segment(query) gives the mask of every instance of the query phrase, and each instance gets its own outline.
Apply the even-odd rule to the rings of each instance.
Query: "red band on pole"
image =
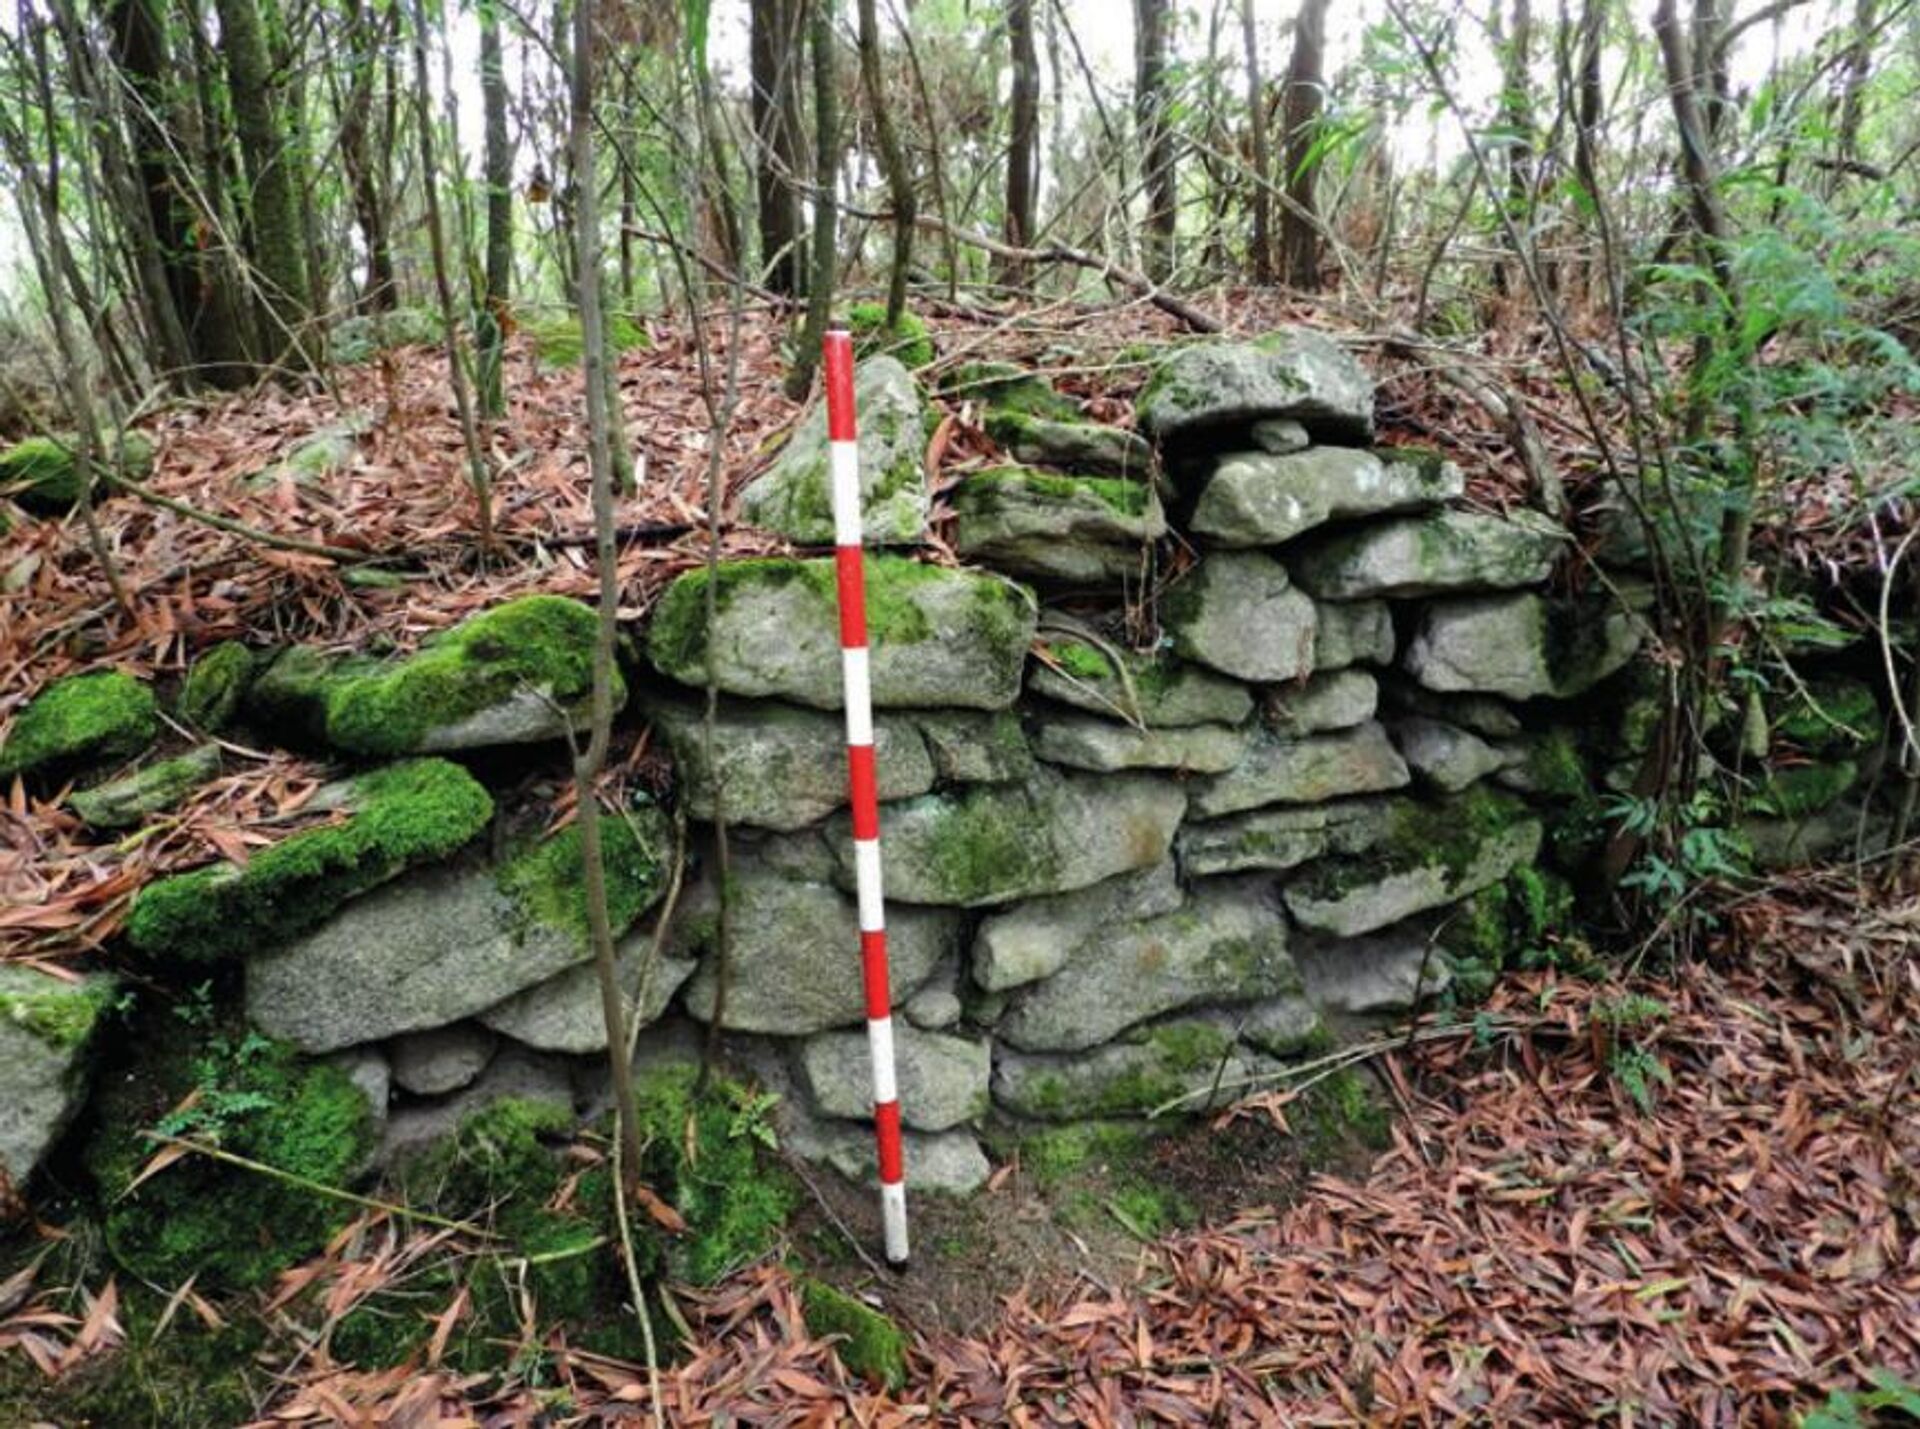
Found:
[[[828,435],[830,441],[853,441],[857,435],[853,380],[853,356],[850,333],[835,330],[827,332],[823,341],[823,351],[828,412]]]

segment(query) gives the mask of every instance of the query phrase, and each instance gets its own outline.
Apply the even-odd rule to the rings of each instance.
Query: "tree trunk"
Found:
[[[1006,18],[1012,73],[1012,82],[1003,231],[1007,244],[1023,248],[1032,242],[1036,229],[1037,170],[1039,139],[1038,113],[1039,73],[1034,34],[1032,0],[1006,0]],[[1025,287],[1028,278],[1024,266],[1016,262],[1003,266],[1002,280],[1015,287]]]
[[[801,209],[798,181],[801,175],[800,110],[797,59],[801,52],[801,22],[804,0],[752,0],[750,46],[751,114],[755,140],[756,190],[764,286],[788,298],[799,297],[804,291]]]
[[[1872,58],[1872,36],[1877,24],[1878,0],[1856,0],[1845,63],[1840,115],[1836,136],[1836,155],[1839,162],[1831,173],[1837,179],[1859,160],[1859,138],[1863,114],[1863,98]]]
[[[1534,171],[1534,124],[1530,74],[1533,27],[1530,0],[1512,0],[1510,26],[1502,56],[1503,83],[1500,110],[1501,123],[1504,130],[1507,185],[1506,203],[1511,230],[1523,245],[1530,246],[1528,218]],[[1506,262],[1495,266],[1494,276],[1497,289],[1504,294],[1512,290]],[[1521,253],[1521,261],[1527,261],[1529,254]]]
[[[483,416],[496,419],[503,410],[502,358],[510,298],[513,254],[513,226],[512,151],[508,125],[507,100],[498,9],[484,0],[480,7],[480,72],[484,123],[484,178],[486,189],[485,291],[479,322],[480,405]]]
[[[815,107],[815,170],[817,178],[812,264],[806,320],[785,389],[790,400],[800,401],[809,390],[830,314],[837,263],[837,196],[835,187],[839,166],[837,147],[839,117],[833,47],[833,0],[811,0],[810,29]]]
[[[1327,0],[1302,0],[1296,19],[1294,43],[1283,95],[1283,161],[1286,173],[1284,189],[1288,201],[1281,217],[1284,281],[1297,288],[1316,291],[1320,286],[1316,183],[1320,162],[1315,150],[1323,107],[1324,77],[1324,37]]]
[[[900,324],[904,313],[907,281],[912,255],[917,205],[904,147],[894,126],[881,67],[876,0],[858,0],[859,52],[863,85],[866,90],[876,138],[887,174],[893,217],[893,245],[885,322],[890,332]]]
[[[1269,190],[1272,172],[1272,160],[1264,85],[1260,68],[1253,0],[1239,0],[1246,77],[1252,163],[1252,229],[1250,251],[1253,280],[1258,286],[1271,284],[1274,276],[1271,228],[1271,196]]]
[[[1603,276],[1606,259],[1604,248],[1609,243],[1598,174],[1598,145],[1604,113],[1604,95],[1601,66],[1608,0],[1583,0],[1578,25],[1574,115],[1574,168],[1577,181],[1585,193],[1589,207],[1601,227],[1601,248],[1590,248],[1586,264],[1588,296],[1591,302],[1595,276]]]
[[[256,0],[215,0],[235,127],[248,182],[246,212],[249,255],[261,288],[260,319],[264,353],[276,364],[303,366],[301,337],[307,320],[307,290],[299,200],[300,177],[295,170],[297,151],[284,130],[273,88],[275,77]]]
[[[1174,135],[1168,118],[1165,74],[1171,13],[1168,0],[1134,0],[1136,79],[1134,99],[1136,129],[1145,164],[1145,187],[1147,196],[1146,263],[1148,274],[1156,283],[1165,283],[1174,268],[1177,221],[1177,182]],[[1310,6],[1324,0],[1305,0]]]

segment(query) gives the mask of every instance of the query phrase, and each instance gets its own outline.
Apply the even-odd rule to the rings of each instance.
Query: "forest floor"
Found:
[[[1805,875],[1729,904],[1710,959],[1608,985],[1533,974],[1508,980],[1469,1022],[1382,1057],[1374,1065],[1402,1111],[1372,1168],[1291,1188],[1272,1181],[1224,1193],[1207,1225],[1132,1249],[1132,1272],[1049,1278],[1031,1266],[973,1263],[1005,1300],[967,1331],[916,1324],[906,1385],[890,1391],[851,1378],[826,1343],[806,1333],[794,1274],[777,1262],[750,1268],[709,1292],[676,1294],[695,1349],[661,1369],[664,1421],[677,1426],[739,1424],[1237,1425],[1400,1422],[1786,1424],[1852,1386],[1920,1380],[1920,889],[1910,882],[1869,895],[1856,874]],[[463,1378],[430,1362],[369,1374],[306,1354],[260,1425],[579,1425],[651,1422],[646,1370],[575,1351],[556,1337],[520,1379]],[[27,1352],[52,1375],[110,1374],[121,1333],[110,1286],[88,1293],[35,1288],[30,1271],[0,1294],[0,1354]],[[1246,1102],[1204,1132],[1230,1158],[1297,1111],[1282,1094]],[[1017,1168],[980,1199],[986,1218],[1018,1219],[1027,1195]],[[876,1277],[871,1297],[906,1317],[899,1289]],[[1090,1265],[1115,1263],[1110,1243],[1085,1247]],[[1915,1410],[1920,1397],[1909,1387],[1883,1394]]]

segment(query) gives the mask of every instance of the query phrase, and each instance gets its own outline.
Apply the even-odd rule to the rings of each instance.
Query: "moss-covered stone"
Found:
[[[1844,678],[1812,680],[1794,691],[1786,710],[1772,720],[1772,733],[1814,757],[1850,754],[1865,747],[1879,735],[1882,722],[1879,705],[1872,689],[1863,682]]]
[[[85,765],[115,762],[137,753],[152,742],[159,727],[154,697],[146,685],[121,671],[104,671],[68,677],[48,686],[21,710],[4,745],[0,745],[0,781],[24,774],[59,777]]]
[[[854,375],[862,539],[869,545],[911,545],[922,541],[932,499],[923,470],[925,405],[909,370],[892,356],[878,355],[859,362]],[[804,545],[828,544],[836,539],[832,497],[831,452],[824,401],[809,408],[768,470],[743,489],[740,500],[740,519]]]
[[[1058,1122],[1146,1116],[1179,1099],[1187,1111],[1204,1110],[1215,1103],[1212,1087],[1239,1088],[1255,1067],[1237,1048],[1226,1015],[1209,1018],[1178,1018],[1140,1028],[1090,1051],[1061,1055],[1002,1051],[996,1058],[993,1082],[994,1102],[1018,1115]],[[1238,1090],[1222,1094],[1217,1101],[1231,1100]]]
[[[179,756],[151,764],[123,778],[74,793],[69,802],[76,813],[93,828],[114,829],[136,826],[149,817],[177,806],[194,789],[216,777],[222,768],[219,746],[210,744],[196,747]]]
[[[1856,760],[1834,759],[1771,769],[1765,774],[1752,801],[1755,811],[1787,818],[1804,817],[1832,805],[1858,783],[1860,768]]]
[[[211,1029],[167,1022],[163,1011],[137,1029],[135,1062],[125,1075],[109,1079],[99,1100],[98,1127],[86,1149],[86,1161],[98,1188],[108,1247],[120,1265],[146,1280],[173,1287],[193,1276],[202,1292],[261,1287],[291,1263],[316,1251],[357,1209],[319,1188],[344,1188],[366,1161],[372,1143],[372,1111],[365,1094],[342,1070],[328,1063],[303,1060],[289,1048],[223,1023]],[[285,1173],[290,1180],[191,1155],[143,1181],[138,1178],[161,1145],[142,1134],[150,1129],[206,1143]]]
[[[576,821],[554,836],[524,848],[509,857],[496,872],[496,883],[514,902],[521,916],[572,933],[584,946],[588,940],[585,882],[580,826]],[[610,924],[616,936],[632,925],[661,893],[666,874],[668,838],[664,816],[649,804],[633,811],[630,817],[601,816],[601,849]]]
[[[112,1006],[116,995],[112,982],[105,978],[90,979],[77,985],[40,976],[46,987],[27,990],[12,978],[0,985],[0,1020],[22,1029],[57,1050],[70,1051],[83,1045],[91,1035],[103,1011]]]
[[[0,454],[0,495],[7,495],[21,508],[40,517],[64,516],[79,500],[83,490],[74,435],[60,437],[34,437],[21,441]],[[127,474],[138,481],[150,471],[155,453],[151,440],[136,431],[124,435],[123,455]],[[104,459],[110,462],[116,458],[110,437]]]
[[[532,343],[538,364],[548,368],[578,368],[584,356],[584,339],[579,317],[569,314],[538,316],[522,319],[520,327]],[[606,347],[610,359],[631,350],[642,350],[650,346],[646,331],[623,314],[613,313],[606,316]]]
[[[400,763],[356,778],[345,790],[344,803],[352,811],[346,821],[303,831],[255,853],[244,868],[221,864],[146,884],[136,897],[125,929],[131,943],[144,953],[195,962],[212,962],[240,956],[298,935],[326,920],[341,903],[386,881],[410,865],[446,857],[477,835],[492,817],[493,803],[484,789],[460,767],[444,760],[428,759]]]
[[[1183,664],[1166,654],[1143,655],[1128,650],[1109,651],[1086,640],[1070,637],[1049,637],[1045,648],[1054,665],[1038,660],[1031,673],[1032,689],[1051,698],[1116,720],[1137,721],[1151,727],[1177,727],[1212,723],[1239,725],[1253,713],[1253,695],[1244,685],[1197,666]]]
[[[560,596],[533,595],[513,600],[469,619],[428,641],[413,656],[365,673],[354,671],[325,681],[325,735],[332,746],[352,753],[378,756],[537,741],[561,736],[569,723],[583,722],[590,698],[597,617],[586,605]],[[618,668],[613,671],[614,706],[619,708],[627,694]]]
[[[654,611],[648,638],[649,657],[658,670],[690,686],[704,686],[710,671],[723,692],[753,697],[774,696],[821,708],[838,708],[842,698],[834,561],[773,558],[724,563],[711,574],[703,568],[684,573],[665,591]],[[890,555],[866,559],[866,600],[874,701],[877,706],[1003,708],[1018,696],[1021,669],[1035,626],[1035,601],[1024,587],[975,572],[951,570]],[[708,639],[706,605],[709,580],[714,581],[714,630]]]
[[[907,1339],[897,1324],[881,1312],[819,1280],[808,1277],[800,1281],[803,1310],[809,1332],[819,1338],[835,1338],[835,1352],[848,1370],[883,1388],[896,1391],[905,1384]]]
[[[1429,804],[1406,801],[1394,809],[1386,831],[1365,854],[1325,860],[1312,866],[1283,890],[1287,906],[1299,923],[1314,930],[1350,937],[1369,932],[1422,911],[1459,900],[1503,879],[1517,866],[1536,857],[1543,828],[1519,799],[1478,786],[1453,799]]]
[[[252,651],[238,641],[225,641],[213,647],[194,662],[176,700],[176,714],[190,726],[208,733],[218,732],[228,724],[239,710],[255,673],[256,660]]]
[[[1088,476],[1063,476],[1010,465],[980,471],[955,488],[950,498],[957,518],[955,548],[962,555],[1026,577],[1084,583],[1118,581],[1143,570],[1143,545],[1165,534],[1166,524],[1156,496],[1146,482]]]
[[[923,367],[932,362],[936,352],[924,320],[910,310],[903,310],[898,322],[890,326],[886,323],[886,304],[878,302],[856,302],[848,306],[845,312],[847,327],[853,338],[856,357],[863,358],[878,354],[889,355],[910,369]]]

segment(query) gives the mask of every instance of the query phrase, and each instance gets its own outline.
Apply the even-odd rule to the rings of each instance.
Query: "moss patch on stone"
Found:
[[[1151,490],[1145,483],[1118,478],[1056,475],[1020,466],[1002,466],[979,471],[961,489],[976,495],[991,493],[997,489],[1028,493],[1057,504],[1076,504],[1089,496],[1128,518],[1144,516],[1150,503]]]
[[[847,327],[853,339],[856,358],[883,353],[891,356],[910,369],[926,366],[934,360],[935,350],[924,320],[909,310],[903,311],[898,322],[890,327],[886,322],[886,305],[878,302],[855,302],[846,309]]]
[[[552,837],[519,850],[502,865],[495,876],[500,889],[510,896],[526,917],[568,932],[584,943],[589,936],[580,825],[576,822]],[[663,815],[652,805],[634,807],[626,816],[601,814],[602,856],[610,921],[616,936],[638,919],[660,893],[664,880],[668,836]]]
[[[344,1188],[365,1162],[372,1144],[372,1118],[365,1095],[339,1068],[303,1058],[290,1048],[224,1022],[213,1028],[164,1024],[162,1011],[136,1030],[137,1059],[127,1075],[110,1079],[100,1100],[98,1128],[86,1150],[86,1162],[98,1188],[108,1248],[128,1271],[159,1284],[174,1286],[195,1275],[201,1291],[257,1288],[322,1245],[357,1210],[350,1204],[303,1186],[204,1157],[191,1156],[134,1185],[160,1145],[142,1134],[150,1129],[203,1142],[325,1187]]]
[[[1800,818],[1828,807],[1851,789],[1859,779],[1859,765],[1852,759],[1839,759],[1771,769],[1762,780],[1753,802],[1754,810],[1787,818]]]
[[[76,986],[47,977],[38,979],[48,984],[44,991],[27,992],[0,990],[0,1020],[20,1026],[45,1043],[62,1050],[71,1050],[84,1044],[92,1035],[102,1013],[113,1005],[117,996],[111,980],[99,976]]]
[[[83,491],[76,437],[29,437],[0,453],[0,494],[7,495],[24,510],[47,518],[63,515],[77,504]],[[152,441],[138,432],[124,434],[124,457],[129,474],[139,478],[151,468],[154,451]],[[107,436],[103,459],[110,464],[115,458],[112,436]]]
[[[467,620],[427,642],[414,656],[367,673],[352,673],[329,679],[325,696],[327,741],[340,749],[367,755],[391,755],[418,751],[429,732],[456,723],[528,689],[537,690],[565,710],[574,711],[590,696],[597,617],[589,607],[565,597],[537,595],[510,601]],[[616,667],[614,674],[614,704],[624,703],[626,686]]]
[[[0,747],[0,780],[26,773],[60,775],[84,764],[116,761],[134,755],[151,743],[159,727],[154,697],[145,684],[120,671],[104,671],[68,677],[50,684],[18,714],[6,743]]]
[[[1301,877],[1300,884],[1315,900],[1336,898],[1354,888],[1413,868],[1442,867],[1451,881],[1461,878],[1471,867],[1484,844],[1530,814],[1524,802],[1480,784],[1451,799],[1433,803],[1399,800],[1391,809],[1384,834],[1366,853],[1322,861]]]
[[[577,316],[564,314],[523,320],[520,327],[532,341],[537,362],[551,368],[578,367],[584,358],[584,339],[581,324]],[[650,346],[645,331],[626,316],[615,313],[606,316],[606,344],[609,357]]]
[[[218,775],[221,767],[219,746],[210,744],[197,747],[176,757],[154,763],[110,783],[74,793],[69,801],[74,811],[92,827],[103,829],[134,827],[150,816],[174,808],[195,789]]]
[[[800,1281],[802,1304],[808,1331],[817,1338],[837,1337],[835,1351],[845,1368],[872,1383],[893,1391],[905,1384],[907,1341],[905,1334],[889,1317],[848,1294],[809,1276]]]
[[[654,609],[648,635],[648,655],[657,668],[681,678],[703,669],[707,654],[706,599],[709,581],[713,582],[716,619],[744,594],[801,584],[820,602],[824,618],[831,618],[837,598],[834,560],[774,557],[725,562],[710,573],[705,567],[685,572],[670,585]],[[929,639],[934,631],[926,613],[912,596],[916,587],[954,580],[955,572],[900,556],[882,555],[865,557],[866,611],[871,642],[908,645]],[[1008,647],[1025,645],[1025,598],[1019,589],[1003,581],[977,577],[975,601],[978,629],[1005,654]]]
[[[245,697],[255,671],[256,661],[253,652],[239,641],[226,641],[217,645],[196,660],[189,672],[176,701],[176,712],[184,722],[201,731],[217,732],[230,723]]]
[[[1788,711],[1774,720],[1773,734],[1815,757],[1852,753],[1872,742],[1881,729],[1880,708],[1871,688],[1862,682],[1848,679],[1809,680],[1803,693],[1797,690]]]
[[[303,831],[255,854],[243,869],[223,864],[148,883],[135,898],[125,931],[134,947],[147,954],[204,963],[233,958],[302,934],[328,918],[341,903],[386,881],[412,864],[446,858],[479,833],[492,817],[493,804],[485,790],[461,766],[436,758],[395,764],[354,779],[346,802],[353,812],[345,822]]]

